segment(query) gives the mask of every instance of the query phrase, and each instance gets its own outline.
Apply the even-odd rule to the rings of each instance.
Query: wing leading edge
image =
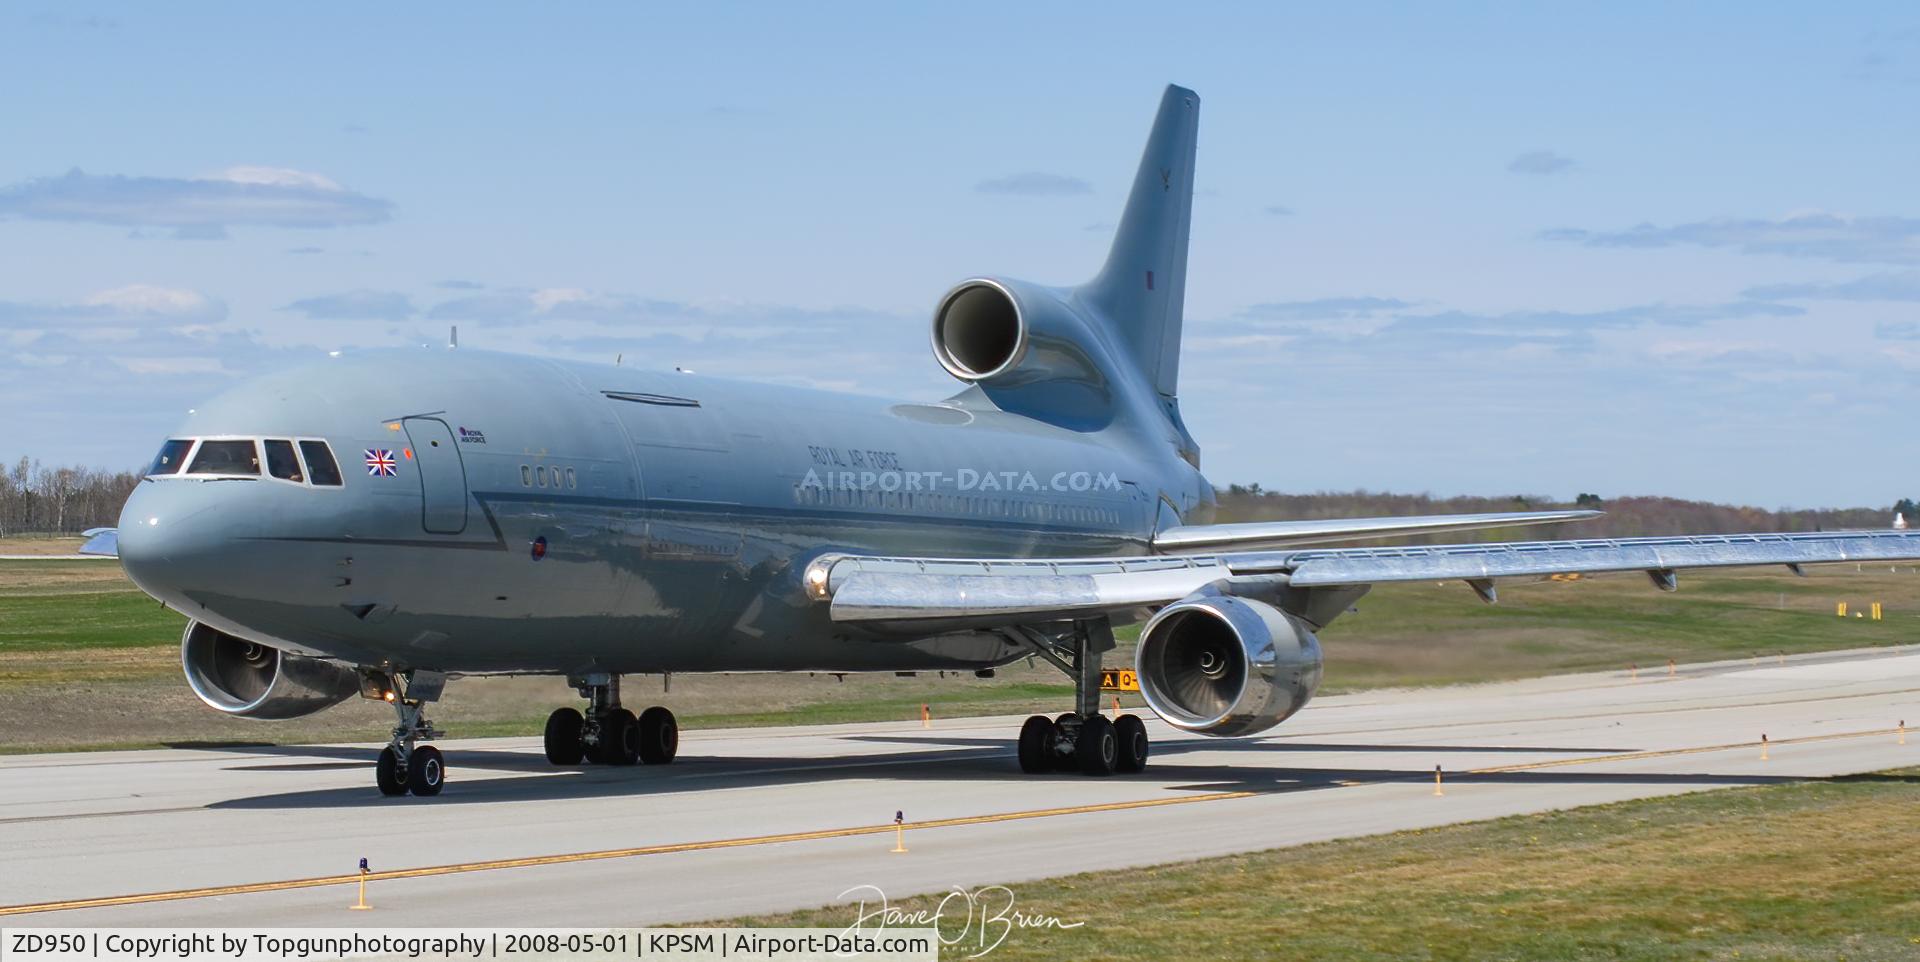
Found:
[[[1333,548],[1114,559],[992,560],[830,556],[814,561],[805,578],[815,599],[831,602],[831,617],[837,622],[978,625],[1030,622],[1170,603],[1218,581],[1273,579],[1295,587],[1325,587],[1455,579],[1470,582],[1490,601],[1493,579],[1641,571],[1669,590],[1679,569],[1920,560],[1920,532],[1892,530],[1578,540],[1365,548]]]

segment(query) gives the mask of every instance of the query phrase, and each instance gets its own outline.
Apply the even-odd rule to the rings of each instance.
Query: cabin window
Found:
[[[543,465],[535,467],[536,486],[543,488],[547,486],[547,468]]]
[[[335,460],[326,442],[315,440],[302,440],[297,443],[306,465],[308,478],[314,486],[342,486],[342,476]]]
[[[193,444],[192,439],[172,439],[165,442],[148,469],[148,475],[171,475],[179,472]]]
[[[523,487],[532,487],[532,470],[530,465],[522,464],[520,467],[520,474]]]
[[[565,470],[566,485],[568,489],[577,489],[577,477],[575,469],[569,466]]]
[[[266,457],[268,473],[273,477],[298,483],[303,481],[302,471],[291,441],[280,439],[268,439],[263,442]]]
[[[202,442],[187,473],[207,475],[256,476],[261,474],[258,452],[254,440],[210,440]]]

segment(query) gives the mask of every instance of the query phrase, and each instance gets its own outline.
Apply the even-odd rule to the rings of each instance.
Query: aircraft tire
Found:
[[[639,717],[635,737],[638,757],[641,762],[651,765],[667,764],[673,761],[677,753],[678,737],[677,721],[671,711],[661,706],[654,706],[646,709]]]
[[[632,712],[624,708],[618,708],[609,712],[601,724],[602,763],[621,766],[636,764],[638,758],[638,728],[636,719]]]
[[[1119,744],[1114,724],[1103,715],[1095,714],[1082,719],[1075,743],[1075,754],[1081,774],[1095,776],[1106,776],[1114,773],[1119,753]]]
[[[405,774],[400,768],[397,755],[391,747],[382,749],[376,764],[376,782],[382,794],[389,797],[403,795],[408,789]]]
[[[1124,773],[1137,773],[1145,768],[1150,748],[1150,743],[1143,721],[1136,715],[1124,714],[1113,725],[1118,745],[1118,751],[1115,767],[1116,771]]]
[[[549,762],[556,765],[578,765],[583,759],[583,748],[581,737],[583,718],[578,710],[571,708],[561,708],[554,711],[546,721],[544,736],[545,753]]]
[[[1021,770],[1028,774],[1042,774],[1054,770],[1053,745],[1055,734],[1055,722],[1044,716],[1036,715],[1028,718],[1022,726],[1018,741],[1018,759]]]
[[[1053,748],[1051,768],[1057,771],[1073,771],[1077,766],[1073,741],[1062,744],[1060,737],[1055,737],[1052,741]],[[1079,728],[1079,716],[1074,713],[1064,713],[1053,719],[1055,735],[1065,732],[1077,732]]]
[[[444,786],[445,776],[444,760],[439,750],[431,746],[420,746],[413,750],[408,767],[407,788],[418,797],[438,796]]]

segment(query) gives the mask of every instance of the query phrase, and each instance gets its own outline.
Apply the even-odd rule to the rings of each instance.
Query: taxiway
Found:
[[[1920,733],[1898,734],[1902,721],[1920,723],[1920,648],[1902,648],[1650,670],[1322,698],[1268,736],[1236,741],[1184,736],[1150,720],[1154,757],[1143,776],[1020,775],[1011,749],[1019,718],[683,732],[680,759],[666,768],[549,767],[534,739],[445,740],[450,783],[439,799],[383,798],[372,785],[373,746],[248,747],[0,757],[0,919],[19,925],[630,925],[703,920],[834,903],[858,885],[894,896],[1195,858],[1657,795],[1920,765]],[[348,912],[359,858],[371,862],[373,914]],[[895,811],[905,815],[907,853],[893,853]],[[1434,766],[1444,768],[1444,796],[1434,796]]]

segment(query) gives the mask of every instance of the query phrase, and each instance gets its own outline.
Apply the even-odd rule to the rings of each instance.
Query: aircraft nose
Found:
[[[122,510],[118,532],[118,555],[125,574],[143,591],[179,610],[187,606],[185,593],[194,586],[212,584],[223,556],[225,533],[218,519],[215,502],[205,496],[206,485],[148,481],[136,486]]]

